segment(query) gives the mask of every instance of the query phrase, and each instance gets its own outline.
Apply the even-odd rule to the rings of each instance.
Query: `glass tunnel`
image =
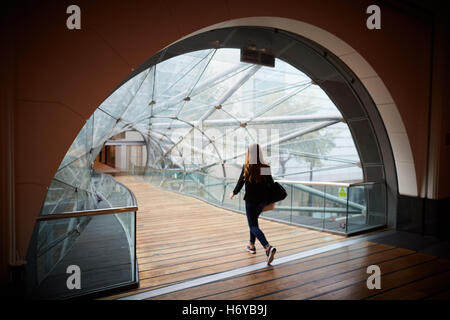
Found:
[[[262,147],[274,178],[285,186],[289,196],[272,211],[264,212],[262,217],[288,223],[341,234],[351,234],[386,224],[385,183],[366,180],[359,152],[345,119],[328,94],[322,89],[320,80],[314,80],[290,64],[277,58],[274,68],[240,62],[240,49],[220,48],[194,51],[175,56],[150,66],[125,82],[98,107],[81,130],[62,161],[49,188],[37,222],[28,254],[31,295],[43,298],[72,296],[58,279],[68,276],[64,267],[74,261],[87,271],[80,295],[137,282],[135,241],[137,203],[131,191],[108,174],[96,172],[95,165],[104,154],[107,147],[115,147],[114,158],[108,162],[120,172],[165,189],[195,197],[214,205],[244,213],[243,191],[231,201],[228,197],[239,176],[248,144],[258,142]],[[95,215],[79,216],[80,212],[95,212]]]

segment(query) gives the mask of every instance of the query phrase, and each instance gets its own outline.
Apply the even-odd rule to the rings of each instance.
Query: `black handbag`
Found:
[[[268,198],[270,202],[268,203],[272,203],[284,200],[287,196],[287,193],[285,189],[282,185],[277,182],[275,182],[269,184],[268,193]]]

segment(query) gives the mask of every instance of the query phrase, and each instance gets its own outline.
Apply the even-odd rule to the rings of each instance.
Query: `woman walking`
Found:
[[[270,172],[270,167],[264,160],[262,151],[259,144],[254,143],[249,146],[241,173],[239,179],[235,188],[230,195],[230,200],[239,193],[245,182],[245,193],[244,197],[246,208],[246,214],[250,231],[250,243],[245,249],[254,255],[256,253],[255,240],[257,238],[266,251],[268,265],[273,261],[276,250],[276,248],[270,245],[258,224],[258,219],[264,207],[269,204],[266,199],[268,190],[267,183],[273,183],[273,179]]]

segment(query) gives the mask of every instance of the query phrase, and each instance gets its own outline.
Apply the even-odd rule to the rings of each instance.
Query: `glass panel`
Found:
[[[347,205],[349,205],[349,209],[353,211],[357,211],[353,205],[353,202],[348,202],[348,188],[346,187],[326,186],[326,198],[324,202],[325,205],[324,210],[324,229],[337,232],[346,232],[347,228]]]
[[[120,87],[107,98],[99,107],[103,111],[112,117],[116,119],[120,119],[123,115],[126,110],[131,104],[135,96],[140,89],[147,88],[146,86],[143,86],[144,81],[149,73],[147,69],[128,81]]]
[[[353,186],[349,188],[349,204],[348,227],[348,232],[351,233],[360,231],[375,227],[386,225],[385,205],[386,207],[386,188],[384,183],[376,183],[372,184],[357,186]]]
[[[260,217],[268,218],[290,223],[338,233],[350,233],[374,227],[385,225],[385,188],[383,183],[359,186],[346,187],[342,186],[313,186],[302,184],[283,184],[288,194],[286,199],[277,203],[274,210],[263,212]],[[153,169],[148,171],[145,181],[169,190],[183,193],[222,207],[240,212],[245,212],[245,204],[242,198],[245,193],[245,186],[233,200],[229,199],[229,195],[233,190],[236,184],[240,169],[232,166],[226,170],[229,171],[234,168],[234,178],[223,178],[209,174],[191,172],[187,173],[175,170],[158,171]]]
[[[67,184],[54,180],[53,180],[49,188],[41,211],[41,215],[46,215],[50,214],[84,210],[88,208],[94,208],[94,204],[96,200],[88,191],[76,188]]]
[[[288,194],[286,198],[285,199],[281,201],[276,203],[275,208],[275,209],[270,211],[266,211],[261,214],[261,217],[265,217],[274,219],[290,223],[292,222],[292,204],[293,198],[292,185],[290,185],[282,184],[282,185],[286,190]]]
[[[134,198],[130,191],[124,186],[114,180],[112,176],[104,174],[94,173],[92,177],[93,181],[92,189],[96,191],[94,192],[101,198],[100,202],[99,207],[110,208],[116,208],[134,206],[136,205]]]
[[[294,224],[309,226],[314,228],[323,229],[324,225],[324,198],[325,186],[320,186],[292,185],[292,215],[291,222]]]
[[[59,214],[67,212],[91,210],[103,208],[111,208],[136,206],[134,196],[129,189],[114,180],[112,176],[85,169],[83,166],[79,167],[70,165],[57,173],[49,188],[40,214],[45,215],[57,213]]]
[[[36,255],[36,285],[31,294],[33,298],[50,299],[59,298],[67,298],[134,282],[136,278],[135,237],[135,212],[125,212],[117,214],[108,214],[95,216],[52,220],[39,222],[36,226],[39,240],[37,244]],[[70,290],[67,285],[70,274],[66,272],[70,266],[80,267],[80,290]]]

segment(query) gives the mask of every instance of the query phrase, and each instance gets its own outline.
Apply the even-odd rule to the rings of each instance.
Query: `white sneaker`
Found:
[[[253,248],[248,245],[246,247],[246,251],[247,251],[253,254],[256,254],[256,249],[254,246]]]
[[[275,253],[276,253],[276,248],[271,246],[270,245],[269,250],[266,250],[267,259],[267,263],[269,266],[272,261],[273,261]]]

